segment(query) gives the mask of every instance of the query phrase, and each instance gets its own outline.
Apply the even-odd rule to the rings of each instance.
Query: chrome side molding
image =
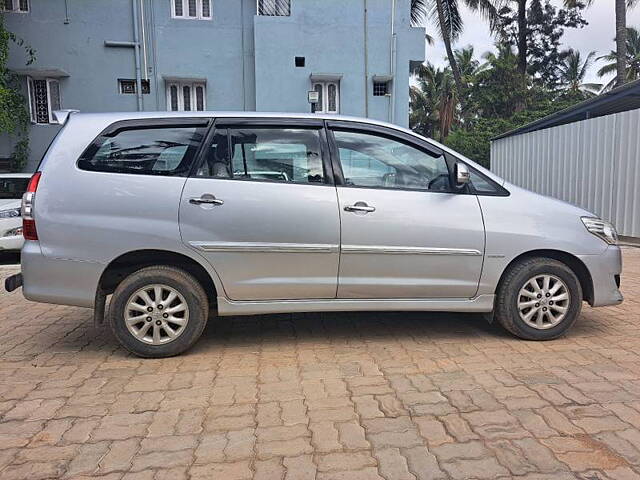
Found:
[[[394,246],[372,246],[350,245],[344,245],[340,248],[342,253],[351,254],[379,254],[402,255],[451,255],[474,256],[480,256],[483,254],[479,250],[473,249],[443,248],[404,247]]]
[[[308,244],[286,243],[258,243],[242,242],[238,243],[222,242],[189,242],[191,246],[207,252],[228,252],[273,253],[337,253],[339,248],[338,245],[324,244]]]

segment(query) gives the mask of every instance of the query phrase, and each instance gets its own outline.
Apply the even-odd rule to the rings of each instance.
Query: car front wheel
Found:
[[[109,309],[109,324],[118,341],[129,351],[141,357],[157,358],[177,355],[189,349],[200,337],[206,324],[208,313],[208,303],[207,296],[199,282],[188,273],[178,268],[166,266],[155,266],[141,269],[127,276],[118,286],[113,294]]]
[[[495,310],[495,317],[504,328],[518,337],[529,340],[549,340],[561,336],[575,324],[581,310],[583,295],[579,280],[571,269],[562,262],[547,258],[529,258],[509,267],[498,289]]]

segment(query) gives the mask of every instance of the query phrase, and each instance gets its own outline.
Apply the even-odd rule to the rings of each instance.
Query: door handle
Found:
[[[205,204],[214,205],[223,205],[225,201],[218,199],[213,195],[209,194],[203,194],[200,198],[190,198],[189,201],[190,204],[199,205]]]
[[[358,201],[360,202],[357,202],[353,205],[348,205],[344,207],[344,210],[348,212],[359,212],[368,213],[373,212],[376,210],[374,206],[369,206],[364,202]]]

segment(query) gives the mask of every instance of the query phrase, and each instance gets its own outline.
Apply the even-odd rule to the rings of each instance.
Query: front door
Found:
[[[183,241],[206,257],[221,279],[227,297],[233,300],[257,300],[323,298],[336,298],[339,252],[339,218],[335,188],[328,179],[323,153],[327,148],[321,120],[302,124],[266,125],[229,122],[223,125],[219,121],[197,171],[186,183],[180,204],[180,227]]]
[[[342,229],[338,298],[470,298],[476,294],[483,262],[484,244],[484,226],[476,195],[455,192],[451,189],[449,170],[444,154],[434,147],[414,144],[407,137],[377,127],[374,131],[350,127],[336,122],[332,128],[334,164],[341,172],[342,184],[337,187]]]

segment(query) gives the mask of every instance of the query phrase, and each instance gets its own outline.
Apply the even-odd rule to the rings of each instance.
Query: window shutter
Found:
[[[183,87],[183,98],[184,104],[183,102],[184,107],[183,110],[186,111],[191,111],[191,87],[186,85],[184,86]]]
[[[188,16],[191,17],[197,17],[197,9],[196,0],[188,0]]]
[[[178,111],[178,95],[177,86],[175,85],[171,85],[170,88],[170,107],[171,111]]]
[[[51,111],[60,110],[61,106],[60,95],[59,80],[49,80],[48,83],[49,90],[50,108]]]
[[[319,93],[318,94],[318,101],[315,105],[314,113],[315,112],[322,112],[324,111],[323,96],[323,85],[321,84],[315,84],[314,86],[314,90]]]
[[[202,16],[203,18],[207,18],[211,17],[211,11],[210,0],[202,0]]]
[[[27,77],[27,84],[28,88],[30,117],[31,122],[36,123],[36,116],[35,95],[33,83],[33,79],[31,77]]]
[[[183,0],[174,0],[174,16],[179,17],[183,16]]]
[[[196,90],[196,110],[199,111],[203,111],[204,109],[204,88],[201,86],[197,86],[195,92]]]
[[[337,89],[336,85],[332,83],[328,85],[328,112],[332,112],[332,113],[337,111]]]

